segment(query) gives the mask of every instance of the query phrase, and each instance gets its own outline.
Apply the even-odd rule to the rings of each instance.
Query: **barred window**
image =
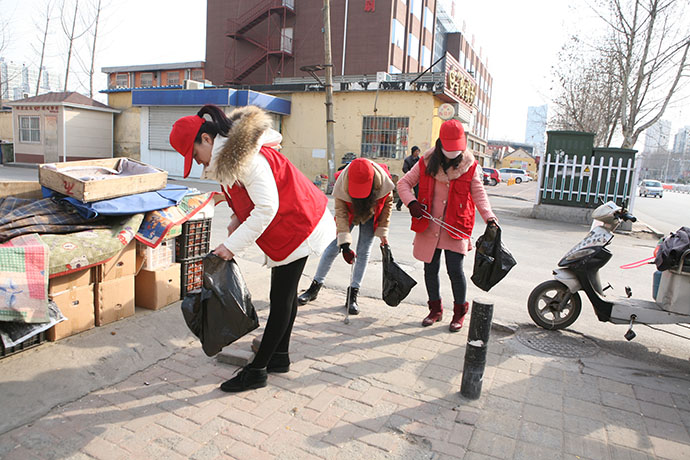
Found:
[[[141,83],[140,83],[142,87],[148,87],[153,86],[153,73],[142,73],[141,76]]]
[[[116,87],[128,87],[129,85],[129,75],[125,73],[121,74],[117,74],[116,77]]]
[[[362,140],[361,153],[363,157],[374,158],[385,158],[402,159],[406,155],[408,147],[409,123],[409,117],[389,117],[363,116]]]
[[[40,116],[20,116],[19,119],[20,131],[19,129],[20,137],[20,142],[25,143],[41,143],[40,128]]]
[[[168,72],[167,75],[167,84],[170,85],[177,85],[180,83],[179,76],[179,71],[175,71],[177,72]]]

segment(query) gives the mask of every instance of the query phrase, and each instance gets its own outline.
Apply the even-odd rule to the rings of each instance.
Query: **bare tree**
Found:
[[[67,59],[66,63],[64,87],[64,91],[67,91],[71,60],[75,46],[75,41],[85,34],[91,28],[91,24],[83,26],[83,30],[77,34],[76,30],[77,20],[79,16],[79,0],[75,0],[74,9],[74,13],[71,19],[71,27],[65,21],[66,1],[63,0],[61,11],[61,22],[63,31],[67,39],[68,43]]]
[[[622,147],[631,148],[643,131],[661,119],[689,66],[688,55],[690,48],[690,32],[685,25],[679,23],[687,6],[687,0],[641,0],[629,1],[624,5],[621,0],[609,0],[609,18],[602,16],[614,33],[614,50],[618,58],[618,70],[622,84],[620,119],[623,137]]]
[[[622,136],[621,148],[632,148],[642,132],[661,119],[669,105],[687,77],[690,64],[688,53],[690,49],[690,29],[687,25],[688,0],[601,0],[597,13],[603,24],[603,35],[587,41],[580,40],[581,46],[595,50],[595,56],[584,60],[581,69],[569,65],[570,77],[566,72],[556,75],[561,92],[555,103],[559,117],[555,118],[556,124],[578,127],[578,121],[588,130],[594,131],[601,137],[599,130],[606,132],[601,144],[608,145],[614,133],[619,129]],[[597,122],[586,121],[593,113],[602,118]]]
[[[615,65],[614,56],[604,47],[592,48],[577,36],[572,36],[569,42],[564,44],[559,54],[559,65],[553,68],[553,75],[558,94],[552,101],[554,115],[550,122],[551,128],[583,131],[595,133],[595,145],[606,147],[610,145],[617,126],[620,103],[621,86],[613,69]]]
[[[93,83],[95,71],[96,47],[99,32],[98,30],[102,11],[103,13],[102,0],[96,0],[96,3],[94,7],[92,25],[89,30],[92,39],[90,43],[86,45],[89,56],[89,60],[85,62],[79,57],[79,53],[75,54],[82,70],[88,77],[88,85],[89,97],[93,97]]]
[[[38,68],[38,75],[36,83],[36,90],[35,95],[37,96],[39,93],[42,75],[48,35],[52,12],[53,5],[51,0],[47,0],[45,4],[45,11],[43,19],[45,20],[40,23],[34,23],[42,38],[39,38],[40,42],[40,56]]]

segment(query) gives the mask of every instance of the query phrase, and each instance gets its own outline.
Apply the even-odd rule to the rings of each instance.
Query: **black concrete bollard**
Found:
[[[466,398],[475,400],[480,397],[484,371],[486,363],[486,356],[492,320],[493,310],[493,304],[473,301],[470,321],[468,335],[461,387],[461,395]]]

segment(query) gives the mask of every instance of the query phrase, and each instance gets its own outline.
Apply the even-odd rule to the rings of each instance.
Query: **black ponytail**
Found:
[[[210,135],[213,139],[218,135],[226,137],[232,125],[231,121],[220,108],[214,105],[209,104],[204,106],[198,111],[197,115],[203,119],[205,114],[211,117],[212,121],[206,120],[205,121],[200,128],[195,139],[195,143],[201,143],[201,135],[205,133]]]
[[[451,168],[455,168],[461,163],[465,151],[453,159],[449,159],[442,153],[442,143],[439,137],[436,142],[434,151],[430,157],[425,173],[431,176],[435,176],[439,170],[439,168],[443,168],[444,172]]]

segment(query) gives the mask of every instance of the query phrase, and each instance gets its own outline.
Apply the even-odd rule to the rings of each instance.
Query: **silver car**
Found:
[[[644,180],[639,184],[638,190],[639,196],[645,196],[643,197],[652,196],[658,196],[659,198],[663,197],[663,186],[661,182],[656,180]]]
[[[511,179],[514,179],[516,184],[519,184],[523,182],[528,182],[532,180],[528,174],[526,170],[522,169],[510,168],[501,168],[499,170],[500,178],[501,182],[506,182]]]

